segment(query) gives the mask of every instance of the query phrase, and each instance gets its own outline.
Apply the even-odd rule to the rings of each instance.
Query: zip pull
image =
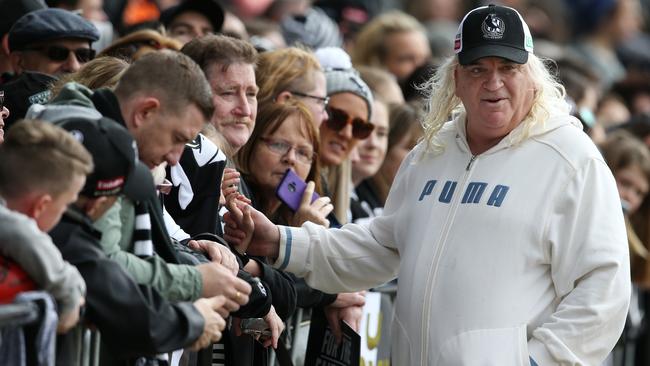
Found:
[[[477,157],[476,155],[472,155],[472,156],[466,168],[466,171],[469,171],[472,164],[476,158]]]

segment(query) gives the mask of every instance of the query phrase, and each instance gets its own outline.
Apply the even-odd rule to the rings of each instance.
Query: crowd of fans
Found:
[[[249,256],[224,233],[225,213],[251,219],[240,203],[250,204],[277,224],[299,226],[308,221],[328,227],[365,221],[380,214],[401,161],[423,136],[421,121],[428,107],[426,84],[441,60],[452,55],[460,17],[482,1],[426,0],[339,1],[281,0],[139,0],[0,0],[0,117],[0,255],[21,267],[36,286],[53,296],[58,314],[57,338],[49,347],[51,364],[78,364],[81,329],[92,327],[101,333],[101,364],[267,365],[271,362],[269,348],[287,347],[283,330],[297,308],[322,311],[340,337],[339,319],[359,329],[365,292],[330,294],[310,288],[303,280],[273,267],[265,258]],[[634,293],[626,328],[608,363],[645,366],[649,361],[650,332],[644,316],[650,300],[650,151],[650,37],[645,31],[646,0],[513,0],[493,2],[519,9],[531,29],[537,55],[553,61],[546,64],[563,84],[572,111],[600,149],[616,179],[627,224]],[[308,185],[293,209],[275,193],[288,168]],[[253,336],[239,325],[247,318],[262,318],[271,334]],[[1,361],[12,363],[22,350],[15,348]]]

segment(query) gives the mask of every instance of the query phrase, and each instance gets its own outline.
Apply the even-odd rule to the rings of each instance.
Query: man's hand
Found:
[[[216,296],[211,298],[203,298],[194,302],[194,306],[201,314],[204,320],[204,327],[203,332],[195,342],[189,347],[193,351],[197,351],[206,347],[220,340],[222,336],[222,332],[226,325],[225,319],[228,315],[228,311],[225,307],[227,300],[224,296]]]
[[[251,287],[248,283],[232,274],[230,270],[219,264],[211,262],[212,263],[206,263],[196,266],[201,274],[203,283],[202,297],[210,297],[222,295],[226,298],[226,302],[225,306],[232,311],[236,311],[242,305],[248,302],[251,291]]]
[[[57,333],[62,334],[67,332],[71,329],[79,322],[80,318],[80,312],[81,308],[85,303],[85,298],[81,297],[79,301],[75,307],[69,311],[64,314],[61,314],[58,321],[57,328]]]
[[[342,332],[340,326],[340,320],[346,321],[355,331],[359,331],[361,320],[363,313],[363,307],[365,304],[365,292],[357,292],[355,293],[339,293],[335,302],[324,308],[326,318],[338,343],[340,343],[342,339]]]
[[[251,255],[269,257],[273,259],[277,259],[279,251],[279,245],[280,235],[278,227],[274,224],[262,213],[250,206],[243,207],[243,204],[238,204],[238,208],[243,212],[250,210],[250,216],[254,225],[254,229],[252,238],[246,252]],[[230,211],[224,215],[225,229],[224,238],[230,243],[236,245],[246,238],[244,215],[235,215]]]
[[[339,319],[345,321],[353,329],[357,332],[359,332],[362,318],[363,314],[363,307],[359,306],[348,306],[350,307],[343,308],[339,310]]]
[[[365,304],[365,290],[360,292],[348,293],[341,293],[337,294],[336,300],[331,304],[329,306],[337,308],[343,308],[351,306],[358,306],[363,307]]]
[[[239,269],[239,265],[235,256],[227,247],[216,242],[207,240],[190,240],[187,245],[194,250],[204,253],[210,258],[212,262],[218,263],[231,270],[231,271],[235,276]]]

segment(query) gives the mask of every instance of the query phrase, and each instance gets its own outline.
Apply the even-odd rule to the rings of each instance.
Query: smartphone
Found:
[[[270,337],[272,334],[271,330],[268,328],[268,324],[266,322],[263,318],[247,318],[241,320],[240,326],[243,334],[245,334],[253,336]]]
[[[287,169],[282,180],[276,189],[276,196],[284,203],[295,212],[298,210],[307,184],[291,169]],[[311,203],[320,197],[315,191],[312,196]]]
[[[167,179],[163,179],[165,180],[159,184],[156,185],[156,190],[160,191],[160,192],[165,194],[169,193],[169,192],[173,186],[172,182]]]

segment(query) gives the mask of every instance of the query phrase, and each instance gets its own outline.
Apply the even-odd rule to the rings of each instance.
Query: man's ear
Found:
[[[3,35],[0,41],[1,42],[1,46],[2,54],[7,55],[11,54],[10,53],[8,42],[8,33],[4,35]]]
[[[284,103],[289,99],[293,96],[292,95],[291,92],[287,91],[282,91],[282,92],[278,94],[275,98],[275,101],[279,103]]]
[[[137,129],[147,124],[155,114],[159,112],[161,107],[160,99],[153,97],[141,97],[134,101],[133,108],[133,116],[132,123],[133,127]]]
[[[26,215],[32,218],[37,222],[41,216],[49,207],[53,201],[52,196],[48,193],[41,193],[33,198],[30,204],[25,208],[27,212],[24,212]]]

